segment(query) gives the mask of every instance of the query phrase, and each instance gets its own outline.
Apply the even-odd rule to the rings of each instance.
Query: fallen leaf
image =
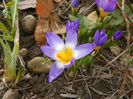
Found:
[[[47,19],[39,19],[36,26],[35,33],[35,39],[39,47],[40,46],[45,45],[47,41],[46,40],[45,34],[47,31],[48,26],[48,22]]]
[[[97,19],[98,21],[98,16],[96,11],[94,11],[89,14],[87,16],[88,19],[90,24],[96,23]]]
[[[54,16],[49,17],[49,19],[45,18],[40,18],[37,23],[35,31],[35,39],[38,45],[41,46],[46,44],[46,37],[45,36],[46,32],[52,32],[56,34],[62,34],[66,32],[65,26],[59,19],[57,15],[52,15]]]
[[[52,12],[52,11],[54,8],[53,1],[51,0],[36,0],[36,11],[37,15],[43,18],[49,17]]]
[[[110,50],[113,54],[117,56],[121,53],[122,49],[118,46],[110,46]]]
[[[56,34],[64,34],[66,31],[65,26],[60,20],[56,14],[52,14],[50,17],[49,24],[50,29],[49,33],[51,31],[55,33]]]
[[[53,32],[57,34],[60,34],[65,33],[66,29],[65,31],[65,25],[63,24],[62,23],[59,18],[57,14],[54,12],[52,12],[54,7],[53,4],[52,0],[36,0],[37,2],[36,12],[39,17],[40,17],[37,23],[35,31],[35,39],[39,47],[40,46],[45,45],[47,41],[46,42],[46,38],[45,36],[46,32]]]
[[[31,8],[36,8],[36,0],[26,0],[18,2],[18,9],[21,10],[25,10]]]

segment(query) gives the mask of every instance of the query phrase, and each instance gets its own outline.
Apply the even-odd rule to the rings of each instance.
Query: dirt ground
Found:
[[[132,83],[127,76],[131,73],[133,77],[133,74],[130,72],[133,71],[132,68],[128,69],[127,68],[124,63],[125,63],[126,58],[121,57],[119,58],[111,64],[107,65],[108,63],[109,62],[116,58],[117,56],[113,54],[110,50],[106,49],[101,52],[100,55],[98,55],[94,58],[92,63],[87,65],[88,69],[82,68],[78,68],[80,69],[76,72],[72,72],[72,77],[70,76],[70,72],[69,70],[64,72],[57,80],[50,84],[47,82],[47,78],[48,74],[42,73],[34,73],[27,69],[27,63],[33,58],[39,56],[43,56],[43,54],[40,50],[35,41],[34,34],[24,34],[22,29],[21,28],[21,19],[25,16],[29,14],[31,14],[37,18],[37,16],[35,13],[35,9],[30,8],[22,11],[19,11],[20,16],[19,21],[20,19],[20,49],[25,47],[28,51],[28,53],[24,60],[26,64],[25,74],[27,78],[22,79],[21,81],[16,84],[10,84],[12,83],[5,84],[4,82],[0,81],[0,99],[2,99],[3,96],[7,90],[12,89],[16,90],[19,94],[19,98],[15,98],[18,99],[118,99],[118,95],[119,95],[123,96],[119,99],[133,99],[133,87]],[[94,0],[81,0],[81,7],[86,6],[88,7],[93,4]],[[0,52],[0,69],[1,67],[0,74],[1,78],[3,73],[3,71],[2,73],[3,67],[3,57],[2,59],[3,53]],[[62,15],[64,19],[62,19],[65,24],[67,17],[68,17],[66,13]],[[96,7],[94,6],[85,13],[84,14],[92,12]],[[0,13],[1,13],[0,19],[3,20],[2,15],[2,9],[0,9]],[[27,75],[31,75],[28,78]],[[85,2],[89,2],[90,3],[85,3]],[[11,99],[13,98],[9,98],[7,99]],[[122,46],[124,45],[119,45]]]

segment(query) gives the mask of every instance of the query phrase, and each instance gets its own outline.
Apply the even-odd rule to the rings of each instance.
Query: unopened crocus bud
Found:
[[[122,32],[120,31],[116,31],[113,36],[113,39],[116,40],[120,40],[122,37]]]
[[[99,30],[97,30],[94,36],[94,42],[96,46],[102,46],[107,42],[108,38],[107,34],[106,34],[105,30],[102,30],[100,33]]]
[[[74,20],[73,22],[67,21],[66,28],[66,32],[68,32],[72,30],[78,33],[78,32],[80,25],[80,20],[78,19]]]
[[[77,8],[79,4],[79,0],[72,0],[72,6],[73,8]]]

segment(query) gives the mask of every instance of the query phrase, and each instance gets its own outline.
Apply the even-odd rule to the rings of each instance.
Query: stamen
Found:
[[[108,17],[109,12],[105,12],[101,7],[100,10],[100,15],[101,19],[104,19],[107,15]]]
[[[73,52],[71,48],[66,48],[60,51],[56,54],[57,59],[64,64],[68,64],[72,59],[73,55]]]

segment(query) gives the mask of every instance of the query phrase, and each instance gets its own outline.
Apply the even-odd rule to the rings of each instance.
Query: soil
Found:
[[[119,94],[119,91],[123,82],[126,72],[125,73],[126,68],[121,62],[119,58],[119,60],[114,62],[106,67],[104,67],[109,61],[113,60],[116,56],[112,54],[109,50],[105,50],[102,52],[103,58],[95,57],[95,59],[93,63],[88,65],[88,69],[80,68],[79,71],[75,72],[72,78],[70,77],[69,76],[70,72],[69,70],[64,72],[57,80],[52,83],[47,83],[47,78],[48,74],[39,73],[41,74],[34,73],[30,71],[25,67],[26,68],[25,73],[25,75],[29,74],[31,77],[26,79],[22,79],[21,81],[16,84],[10,84],[12,83],[5,84],[4,82],[0,81],[0,99],[2,99],[3,96],[5,92],[9,89],[13,89],[18,90],[21,97],[21,99],[117,99],[117,95]],[[33,58],[37,56],[43,56],[43,54],[40,50],[35,41],[34,34],[24,34],[20,24],[20,50],[22,48],[26,48],[28,51],[28,55],[24,59],[24,60],[26,64],[27,67],[27,63]],[[124,86],[126,86],[126,88],[122,89],[127,93],[122,95],[124,96],[120,99],[131,99],[133,91],[132,83],[128,80]],[[21,24],[21,22],[22,18],[26,15],[31,14],[36,17],[38,16],[35,13],[35,9],[25,9],[27,10],[20,11],[19,14],[19,20]],[[82,0],[81,3],[81,7],[83,6],[90,6],[93,2],[93,0]],[[0,57],[0,69],[1,67],[0,74],[2,78],[3,62],[3,55],[0,51],[1,56]],[[64,18],[63,21],[65,21],[67,17],[68,17],[66,13],[60,18]],[[87,14],[94,10],[95,10],[95,6],[85,13],[87,13]],[[0,17],[1,17],[2,11],[0,8]],[[89,2],[88,5],[87,4],[83,2]],[[4,20],[2,19],[4,18],[0,18],[0,19]],[[101,71],[100,73],[98,72]]]

